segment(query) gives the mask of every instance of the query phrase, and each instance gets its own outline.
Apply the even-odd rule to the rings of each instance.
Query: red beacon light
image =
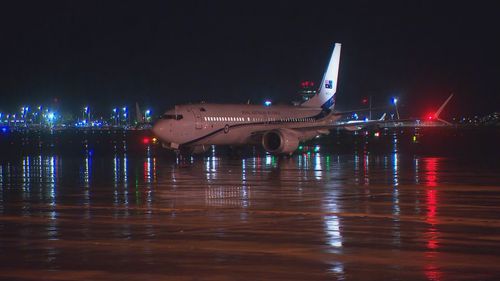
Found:
[[[149,144],[150,142],[149,138],[143,138],[142,140],[143,144]]]

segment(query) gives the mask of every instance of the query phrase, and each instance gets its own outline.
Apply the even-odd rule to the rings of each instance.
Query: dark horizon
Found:
[[[443,115],[450,116],[484,114],[500,110],[500,88],[496,80],[500,70],[499,41],[496,30],[499,23],[495,7],[455,3],[411,2],[359,3],[311,2],[299,4],[280,1],[271,3],[255,2],[248,4],[221,2],[166,3],[158,1],[143,3],[131,1],[23,1],[3,4],[0,10],[0,24],[2,63],[0,80],[1,112],[24,104],[51,104],[55,98],[65,110],[76,110],[85,104],[104,112],[113,106],[132,105],[137,102],[158,112],[180,103],[205,101],[210,102],[243,103],[249,99],[256,104],[268,97],[278,102],[287,102],[295,98],[302,80],[320,81],[334,42],[343,43],[337,100],[338,110],[359,108],[363,97],[372,95],[375,103],[388,104],[390,96],[398,96],[407,115],[419,116],[436,109],[452,91],[456,95]]]

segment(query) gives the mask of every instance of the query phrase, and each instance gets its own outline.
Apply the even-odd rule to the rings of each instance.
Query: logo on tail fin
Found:
[[[301,104],[301,106],[305,107],[329,109],[334,106],[334,97],[336,92],[338,79],[338,74],[340,59],[341,43],[336,43],[333,50],[328,66],[325,72],[320,84],[321,86],[318,93],[308,100]]]

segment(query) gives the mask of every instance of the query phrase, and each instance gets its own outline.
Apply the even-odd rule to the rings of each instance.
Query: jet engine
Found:
[[[265,150],[271,153],[276,154],[291,154],[298,148],[299,140],[297,136],[293,131],[284,129],[280,129],[276,130],[272,130],[265,133],[262,138],[262,144]]]

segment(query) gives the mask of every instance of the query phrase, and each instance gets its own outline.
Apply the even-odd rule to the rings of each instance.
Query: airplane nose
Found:
[[[163,139],[167,129],[165,120],[158,120],[153,126],[152,130],[153,132],[158,138]]]

